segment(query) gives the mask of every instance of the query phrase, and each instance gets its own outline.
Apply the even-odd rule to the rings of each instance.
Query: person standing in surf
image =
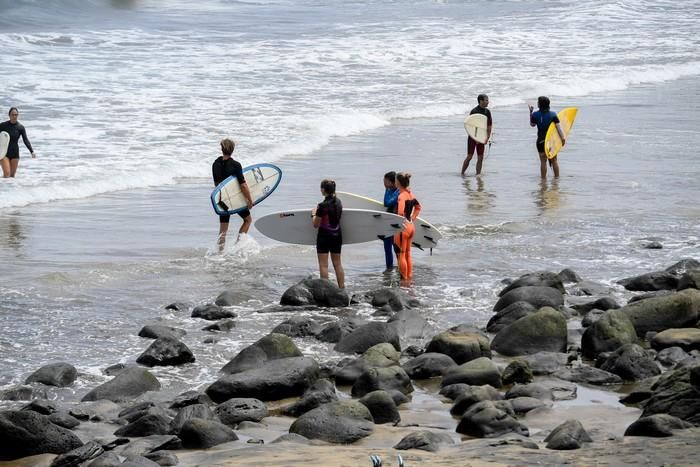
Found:
[[[399,191],[396,185],[396,174],[393,170],[385,174],[383,179],[384,183],[385,191],[383,204],[386,209],[386,212],[396,214],[397,212]],[[393,268],[394,251],[398,251],[394,243],[393,235],[389,237],[383,239],[384,247],[386,268],[386,272],[391,271]]]
[[[236,176],[247,204],[247,208],[237,213],[244,220],[239,230],[237,241],[240,240],[241,235],[247,233],[252,223],[252,217],[250,211],[253,207],[253,203],[248,185],[245,180],[242,167],[240,163],[232,158],[232,154],[235,148],[235,142],[227,138],[220,141],[222,155],[215,160],[212,166],[212,172],[214,185],[217,186],[226,179],[231,176]],[[219,253],[224,250],[230,219],[230,215],[220,215],[220,225],[218,241]]]
[[[480,175],[481,173],[484,156],[485,143],[489,141],[492,129],[492,118],[490,110],[487,108],[489,104],[489,97],[483,93],[477,96],[478,105],[470,111],[470,115],[475,114],[481,114],[487,117],[487,137],[484,144],[477,142],[468,135],[467,156],[462,165],[461,175],[465,174],[476,150],[477,155],[476,175]]]
[[[312,224],[317,231],[317,239],[316,246],[320,277],[324,279],[329,279],[328,260],[329,253],[335,272],[337,283],[341,289],[345,289],[344,272],[341,260],[342,234],[340,223],[343,209],[341,201],[336,196],[336,182],[325,178],[321,183],[320,187],[324,200],[311,211]]]
[[[30,152],[32,158],[36,158],[35,153],[27,137],[25,128],[22,124],[18,122],[19,110],[15,107],[11,107],[8,113],[10,120],[0,123],[0,132],[7,132],[10,138],[6,156],[0,160],[0,165],[2,169],[4,178],[8,178],[15,177],[18,168],[20,155],[19,154],[19,138],[21,136],[25,146]]]
[[[401,279],[408,282],[412,277],[412,260],[411,253],[412,243],[415,232],[414,221],[418,216],[422,207],[409,188],[411,175],[410,173],[397,173],[396,180],[399,190],[399,194],[397,208],[397,214],[406,218],[404,223],[405,227],[402,232],[394,236],[394,240],[399,250],[399,268]]]
[[[537,138],[536,145],[540,161],[540,170],[541,178],[546,178],[547,174],[547,165],[548,159],[545,152],[545,139],[550,124],[555,124],[563,145],[565,144],[565,137],[560,125],[559,119],[556,113],[550,110],[550,101],[548,97],[541,95],[538,99],[538,110],[534,112],[533,106],[529,104],[530,120],[531,127],[537,126]],[[558,178],[560,174],[557,156],[549,160],[549,164],[552,168],[555,178]]]

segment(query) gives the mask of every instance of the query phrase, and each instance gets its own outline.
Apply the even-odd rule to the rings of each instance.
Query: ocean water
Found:
[[[211,161],[218,155],[218,141],[227,135],[237,140],[236,154],[244,163],[275,162],[285,173],[278,191],[254,210],[254,216],[293,207],[311,207],[319,201],[318,184],[324,176],[337,179],[339,189],[381,198],[381,175],[388,170],[408,170],[425,216],[445,233],[444,242],[433,252],[415,252],[415,283],[407,291],[423,301],[422,312],[438,330],[460,323],[486,324],[502,279],[537,270],[573,267],[582,277],[608,285],[621,302],[631,295],[614,284],[615,279],[664,267],[683,257],[700,257],[698,190],[700,155],[698,60],[700,2],[505,1],[491,2],[310,2],[0,1],[0,67],[3,71],[0,105],[17,106],[39,159],[22,158],[18,179],[0,182],[0,387],[18,383],[40,365],[57,360],[72,362],[83,372],[75,388],[54,391],[51,397],[75,399],[106,378],[100,369],[117,362],[132,362],[149,343],[135,335],[144,324],[159,322],[187,329],[185,340],[197,357],[195,365],[154,370],[165,386],[164,395],[205,386],[241,347],[259,338],[287,316],[255,312],[277,301],[286,288],[317,269],[313,249],[274,243],[255,232],[221,256],[213,253],[217,226],[209,202]],[[526,105],[542,94],[551,96],[553,109],[574,105],[581,108],[572,135],[561,157],[562,179],[541,181]],[[489,94],[496,128],[481,177],[458,175],[466,146],[462,121],[481,91]],[[206,345],[202,322],[162,308],[170,302],[206,303],[228,288],[251,297],[234,308],[239,314],[237,329]],[[384,275],[381,245],[365,244],[343,250],[350,292],[397,284],[396,275]],[[335,356],[328,346],[307,339],[297,342],[306,351],[323,358]],[[662,251],[642,248],[652,239],[664,243]]]

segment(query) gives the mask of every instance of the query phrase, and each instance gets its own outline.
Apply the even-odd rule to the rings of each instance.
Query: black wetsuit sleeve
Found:
[[[246,181],[244,177],[242,168],[239,164],[234,170],[234,173],[231,175],[234,175],[237,179],[240,185],[246,183]]]
[[[218,185],[222,180],[222,171],[221,164],[219,164],[217,159],[212,165],[212,175],[215,186],[219,186]]]
[[[557,115],[554,115],[552,119],[552,122],[559,125],[560,121]]]
[[[26,130],[23,126],[20,130],[20,134],[24,143],[26,147],[30,152],[31,153],[33,153],[33,149],[30,142],[27,137],[26,132]]]

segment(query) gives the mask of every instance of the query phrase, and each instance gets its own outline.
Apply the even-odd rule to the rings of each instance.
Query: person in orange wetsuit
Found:
[[[412,277],[412,265],[411,250],[415,229],[413,222],[418,216],[421,210],[420,204],[409,188],[411,173],[398,173],[396,176],[397,185],[399,189],[398,206],[397,214],[406,218],[404,222],[405,228],[402,232],[394,236],[394,241],[399,250],[399,267],[400,275],[403,280],[410,280]]]

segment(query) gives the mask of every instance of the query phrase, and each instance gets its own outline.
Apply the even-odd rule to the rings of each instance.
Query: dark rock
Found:
[[[140,455],[131,455],[119,466],[124,467],[158,467],[160,465]]]
[[[215,300],[215,304],[222,307],[226,307],[230,306],[239,305],[246,302],[252,298],[248,294],[235,290],[227,290],[218,295]]]
[[[583,355],[588,358],[596,358],[598,354],[605,352],[613,351],[625,344],[637,342],[637,334],[633,324],[626,314],[618,310],[611,310],[602,315],[600,319],[589,326],[584,332],[581,344]]]
[[[602,316],[606,314],[606,311],[594,309],[587,313],[586,313],[581,322],[582,327],[586,328],[590,327],[593,323],[597,322]]]
[[[201,305],[195,307],[192,311],[191,318],[199,318],[211,321],[237,317],[236,313],[230,310],[227,310],[217,305],[213,304],[207,304]]]
[[[212,403],[211,399],[204,393],[197,391],[186,391],[173,399],[169,407],[172,409],[179,409],[188,405],[201,404],[211,405]]]
[[[535,307],[529,303],[524,301],[517,301],[498,311],[495,315],[491,317],[487,324],[486,330],[492,333],[496,333],[521,318],[537,311]]]
[[[680,290],[684,290],[690,288],[696,289],[700,289],[700,269],[695,269],[687,272],[680,277],[677,289]]]
[[[529,436],[529,432],[527,428],[515,420],[514,418],[501,408],[497,407],[492,401],[483,401],[476,404],[472,405],[462,417],[456,429],[457,432],[473,437],[486,438],[497,437],[509,433],[516,433],[525,436]]]
[[[700,291],[693,289],[687,289],[682,291],[646,299],[627,305],[618,311],[627,316],[635,327],[638,336],[642,337],[648,332],[653,331],[658,332],[672,328],[694,327],[698,320],[700,309]]]
[[[603,297],[592,301],[581,304],[577,304],[570,306],[582,315],[584,315],[591,311],[591,310],[596,309],[605,311],[611,309],[617,309],[621,307],[613,298],[609,297]]]
[[[118,415],[119,419],[127,422],[128,423],[132,422],[148,414],[155,414],[167,416],[167,413],[150,401],[145,401],[127,407],[120,411]]]
[[[583,443],[592,442],[592,440],[582,425],[578,420],[568,420],[553,430],[544,440],[548,449],[559,450],[571,450],[581,448]]]
[[[297,338],[314,336],[320,333],[321,329],[320,323],[313,318],[301,316],[293,316],[276,326],[272,331],[272,333],[283,334],[288,336]]]
[[[283,411],[284,414],[289,416],[298,417],[303,414],[324,404],[338,400],[335,388],[332,382],[327,379],[320,379],[307,389],[302,398]]]
[[[37,396],[33,387],[29,386],[13,386],[0,392],[0,400],[15,401],[26,401],[31,400]]]
[[[628,394],[620,399],[621,403],[629,405],[634,405],[638,404],[647,400],[651,397],[652,393],[651,389],[644,389],[640,390],[636,390]]]
[[[393,311],[400,311],[409,308],[420,306],[418,300],[410,298],[405,292],[398,288],[381,288],[367,293],[366,296],[374,308],[383,308],[387,307]]]
[[[375,424],[398,423],[401,419],[396,405],[391,395],[385,391],[381,390],[377,390],[366,394],[358,401],[367,407],[372,415]]]
[[[460,364],[482,357],[491,358],[491,353],[489,339],[483,334],[479,332],[466,332],[446,331],[435,336],[426,347],[427,352],[439,353],[447,355],[453,359],[455,363]]]
[[[111,451],[109,451],[104,453],[87,465],[89,467],[116,467],[121,466],[122,460],[117,454]]]
[[[576,272],[569,268],[566,268],[561,271],[558,274],[560,278],[563,283],[572,283],[581,282],[582,280],[581,278]]]
[[[236,322],[231,319],[224,319],[209,325],[202,328],[203,331],[216,332],[228,332],[236,327]]]
[[[357,318],[347,318],[325,325],[316,336],[317,339],[323,342],[337,343],[344,337],[359,327],[367,324],[367,321]]]
[[[174,339],[178,339],[186,335],[186,331],[178,328],[168,326],[153,324],[155,325],[146,325],[139,331],[138,336],[141,337],[153,339],[157,339],[161,337],[168,337]]]
[[[534,375],[548,375],[556,372],[559,368],[567,363],[568,355],[564,353],[556,352],[538,352],[533,354],[521,357],[527,362]]]
[[[58,409],[55,403],[51,402],[52,401],[38,399],[32,401],[28,404],[22,407],[21,410],[30,410],[38,413],[44,415],[49,415],[55,413]]]
[[[511,356],[536,353],[542,351],[562,352],[566,351],[567,339],[567,327],[565,318],[557,311],[551,308],[545,307],[534,313],[523,317],[501,330],[495,337],[491,344],[492,349],[503,355]],[[516,289],[515,292],[521,289]]]
[[[521,276],[510,284],[499,293],[499,297],[502,297],[509,292],[518,288],[527,286],[548,287],[556,289],[563,294],[565,291],[561,277],[555,273],[547,271],[541,271],[539,272],[529,273]]]
[[[231,375],[226,375],[210,385],[206,392],[209,397],[216,402],[223,402],[234,397],[254,397],[264,401],[273,400],[278,400],[289,397],[299,396],[319,378],[319,366],[313,359],[301,357],[294,357],[267,361],[257,368],[247,370]]]
[[[397,351],[401,350],[398,333],[396,327],[387,323],[375,322],[371,322],[363,326],[357,328],[349,334],[342,338],[335,346],[335,350],[342,353],[363,353],[368,349],[373,346],[380,343],[391,343]]]
[[[565,381],[558,381],[548,381],[541,383],[551,391],[555,401],[564,400],[575,400],[577,397],[577,390],[578,386],[573,383]]]
[[[554,400],[554,395],[552,389],[541,384],[533,383],[523,385],[517,384],[507,391],[506,396],[505,394],[506,399],[512,399],[524,397],[534,398],[541,400]]]
[[[451,357],[442,353],[435,353],[429,352],[418,356],[402,365],[402,367],[411,379],[426,379],[438,376],[442,376],[451,368],[458,366]]]
[[[122,402],[132,400],[149,391],[156,391],[160,389],[160,383],[151,373],[144,369],[135,367],[129,367],[120,372],[115,378],[97,387],[84,396],[82,401],[94,401],[104,399],[116,402]]]
[[[105,452],[101,445],[93,441],[89,441],[84,445],[56,457],[51,463],[51,467],[77,467],[83,463],[96,458]]]
[[[499,439],[489,442],[488,446],[494,447],[507,446],[515,446],[519,448],[530,449],[539,449],[539,446],[534,442],[530,440],[522,438],[511,438],[509,439]]]
[[[274,440],[269,443],[274,444],[282,442],[289,442],[307,445],[310,444],[310,440],[304,436],[294,433],[287,433],[280,436]]]
[[[668,329],[660,332],[651,339],[651,345],[653,349],[660,350],[671,347],[679,347],[687,352],[694,350],[700,350],[700,329],[696,328],[679,328],[674,329]]]
[[[144,454],[144,457],[150,460],[163,467],[170,466],[175,466],[179,464],[179,460],[175,453],[165,450],[160,450]]]
[[[689,354],[685,352],[682,348],[678,347],[669,347],[659,351],[656,356],[656,360],[661,364],[667,367],[671,367],[688,358]]]
[[[339,362],[337,367],[332,371],[337,385],[351,385],[366,371],[372,367],[361,357],[353,359],[344,359]]]
[[[77,371],[75,367],[68,363],[60,362],[43,366],[30,375],[25,381],[25,384],[40,383],[51,386],[64,387],[70,386],[77,378]]]
[[[516,360],[508,364],[508,365],[503,372],[502,377],[502,382],[504,385],[508,385],[516,383],[527,384],[531,382],[534,378],[533,373],[526,360]]]
[[[654,360],[637,344],[625,344],[614,352],[603,363],[600,367],[603,370],[617,375],[626,381],[637,381],[661,374],[661,372]]]
[[[215,412],[218,416],[221,422],[229,426],[233,427],[243,421],[249,421],[258,422],[269,415],[265,403],[260,400],[253,398],[232,398],[216,406]]]
[[[616,282],[631,291],[647,291],[670,290],[675,290],[678,285],[678,277],[669,273],[662,271],[657,271],[619,280]]]
[[[391,390],[397,390],[405,394],[409,394],[414,390],[409,377],[401,367],[397,366],[382,368],[370,368],[361,375],[352,386],[352,392],[353,397],[361,397],[373,391],[380,390],[390,391]]]
[[[509,399],[514,412],[519,415],[527,413],[533,410],[551,405],[539,399],[530,397],[516,397],[518,398]]]
[[[529,303],[537,309],[547,306],[555,309],[563,305],[564,301],[562,293],[558,290],[550,287],[530,286],[525,286],[514,289],[502,296],[494,306],[494,311],[497,312],[505,308],[512,303],[519,301],[524,301]]]
[[[137,363],[151,367],[156,366],[174,366],[194,362],[195,358],[190,349],[183,343],[175,338],[167,337],[160,337],[151,343],[151,345],[136,359]]]
[[[363,353],[362,357],[371,368],[382,368],[399,365],[400,354],[390,343],[381,343],[373,346],[368,349]]]
[[[448,398],[454,401],[455,400],[471,388],[473,386],[463,383],[456,383],[454,384],[446,385],[441,388],[439,394]]]
[[[448,370],[442,381],[442,386],[447,386],[452,384],[461,383],[478,386],[488,384],[499,389],[502,384],[500,372],[494,363],[488,358],[482,357],[463,364]]]
[[[322,307],[345,307],[349,305],[350,299],[345,290],[340,288],[332,282],[326,279],[317,279],[307,278],[286,290],[280,300],[280,305],[289,305],[293,306],[306,305],[314,305]]]
[[[5,411],[0,413],[0,439],[4,445],[0,451],[0,460],[5,461],[17,459],[24,457],[47,453],[60,454],[66,453],[83,445],[79,438],[69,430],[55,425],[49,422],[47,417],[32,411]]]
[[[696,378],[691,377],[691,374],[697,374],[700,370],[700,363],[695,366],[677,369],[662,375],[652,387],[652,395],[644,404],[643,417],[658,414],[668,414],[697,425],[700,424],[700,381]]]
[[[417,431],[406,436],[397,444],[392,448],[399,450],[403,450],[416,449],[431,452],[435,452],[439,451],[441,445],[452,445],[456,442],[446,433],[426,431]]]
[[[645,243],[643,246],[644,249],[663,249],[663,245],[660,242],[656,241],[652,241]]]
[[[689,271],[700,269],[700,262],[692,258],[685,258],[672,265],[665,269],[665,272],[672,274],[676,276],[680,276]]]
[[[54,424],[61,427],[71,430],[80,425],[80,421],[66,412],[56,412],[48,416],[49,421]]]
[[[632,423],[626,430],[624,434],[626,436],[665,437],[673,436],[675,430],[691,428],[695,425],[676,417],[666,414],[654,414],[654,415],[643,417]]]
[[[607,295],[611,293],[612,289],[606,285],[590,281],[579,281],[570,288],[569,293],[574,296],[584,296]]]
[[[555,373],[554,376],[561,379],[577,383],[583,383],[600,386],[611,385],[618,385],[623,383],[622,379],[618,376],[612,373],[596,368],[585,366],[578,366],[578,367],[562,369]]]
[[[221,372],[228,374],[233,374],[248,370],[259,368],[260,366],[269,361],[293,357],[302,357],[301,352],[291,338],[282,334],[277,334],[273,333],[263,337],[249,346],[243,349],[221,369]]]
[[[163,414],[147,414],[119,429],[113,433],[117,436],[130,437],[140,437],[154,435],[164,435],[170,433],[170,425],[171,419]]]
[[[303,436],[309,439],[320,439],[329,443],[350,444],[368,436],[372,433],[374,424],[370,411],[361,403],[350,400],[343,400],[322,405],[304,414],[292,424],[289,431]]]
[[[190,304],[182,302],[175,302],[165,306],[166,311],[167,310],[182,312],[188,311],[190,307]]]
[[[464,385],[464,388],[458,396],[454,398],[455,402],[450,411],[451,415],[456,416],[461,416],[474,404],[487,400],[492,401],[503,400],[503,395],[490,385],[474,386]],[[458,385],[451,385],[447,387],[453,387]]]
[[[389,325],[394,327],[400,339],[423,339],[433,332],[432,327],[419,311],[411,309],[404,309],[391,315],[387,321]]]
[[[190,419],[181,428],[179,436],[182,441],[183,448],[192,449],[207,449],[214,446],[228,442],[238,440],[238,438],[233,429],[217,421],[200,419]]]
[[[191,404],[193,405],[188,405],[180,409],[175,417],[170,424],[169,433],[178,434],[185,423],[189,420],[196,418],[210,420],[220,421],[208,405],[202,404]]]

